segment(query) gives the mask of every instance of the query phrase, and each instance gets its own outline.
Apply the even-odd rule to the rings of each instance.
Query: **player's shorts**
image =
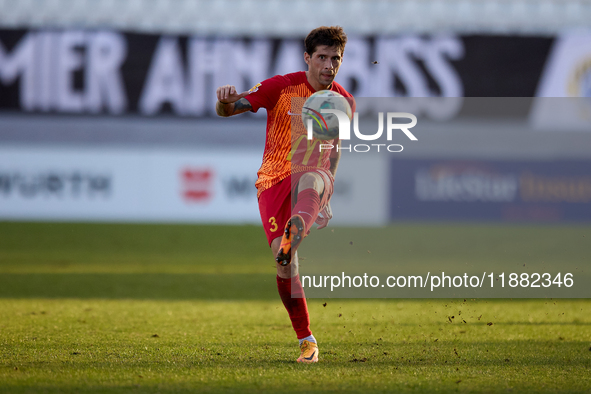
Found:
[[[292,215],[292,209],[297,202],[295,197],[292,201],[292,195],[296,197],[298,192],[297,188],[299,180],[306,172],[302,172],[293,174],[272,187],[263,191],[259,198],[259,209],[266,236],[270,246],[274,239],[283,235],[283,230],[287,222]],[[324,181],[324,190],[320,198],[320,211],[322,211],[327,204],[334,189],[334,179],[328,170],[322,169],[316,169],[310,172],[318,173]]]

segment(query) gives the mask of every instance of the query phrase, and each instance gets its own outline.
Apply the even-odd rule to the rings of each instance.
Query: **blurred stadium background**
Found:
[[[0,220],[32,220],[142,222],[259,223],[254,182],[264,143],[265,114],[220,120],[213,113],[216,86],[230,83],[242,91],[273,75],[303,69],[302,40],[309,30],[320,25],[342,24],[350,38],[338,80],[357,97],[459,97],[447,112],[448,126],[418,131],[419,141],[400,153],[373,155],[371,159],[344,165],[337,185],[336,212],[357,211],[359,215],[336,215],[334,224],[380,225],[399,220],[462,220],[558,222],[591,220],[591,130],[589,101],[591,88],[591,2],[582,0],[332,1],[303,1],[252,0],[244,1],[86,0],[1,0],[0,5]],[[568,97],[575,98],[574,121],[567,111],[548,118],[548,114]],[[471,123],[457,114],[467,107],[486,108],[487,115]],[[358,172],[371,171],[376,176],[360,183]],[[374,191],[370,200],[362,192],[369,189]],[[429,111],[418,102],[417,113]],[[559,101],[531,98],[560,97]],[[497,96],[510,99],[483,101]],[[490,107],[503,108],[491,115]]]
[[[366,391],[589,391],[589,274],[591,203],[591,0],[0,0],[0,341],[0,392],[136,392],[146,392],[343,390]],[[402,153],[344,153],[335,185],[333,231],[321,230],[301,246],[302,274],[324,259],[320,252],[304,254],[314,240],[337,261],[333,268],[402,275],[478,271],[575,273],[576,293],[559,287],[522,290],[516,297],[545,297],[537,300],[475,300],[483,293],[453,294],[455,300],[309,300],[313,327],[323,346],[323,360],[314,373],[304,373],[291,361],[296,351],[286,315],[277,296],[274,266],[261,228],[254,185],[265,142],[265,113],[222,119],[214,115],[215,87],[231,83],[243,91],[274,74],[304,70],[302,40],[312,28],[339,24],[350,35],[338,80],[363,103],[393,103],[418,116],[414,142],[401,135],[391,143],[404,145]],[[323,241],[338,238],[342,247],[327,250]],[[375,129],[375,119],[366,116],[363,130]],[[547,300],[557,294],[583,300]],[[513,297],[506,287],[493,296]]]

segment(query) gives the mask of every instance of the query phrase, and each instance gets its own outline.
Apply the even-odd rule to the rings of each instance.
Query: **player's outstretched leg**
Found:
[[[290,218],[286,224],[279,249],[275,261],[283,266],[290,265],[292,258],[305,235],[305,223],[303,219],[300,215],[296,214]]]

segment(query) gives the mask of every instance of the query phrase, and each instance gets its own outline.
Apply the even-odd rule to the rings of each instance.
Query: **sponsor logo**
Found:
[[[211,168],[186,168],[181,171],[182,187],[182,194],[184,201],[192,203],[204,203],[209,202],[213,195],[213,185],[214,173]]]
[[[316,353],[316,351],[314,351],[310,357],[305,357],[303,358],[309,361],[313,360],[314,357]]]
[[[497,202],[558,203],[581,203],[586,204],[591,202],[591,176],[554,176],[546,174],[537,174],[528,170],[501,173],[478,165],[463,165],[443,164],[433,166],[428,169],[418,169],[415,173],[415,194],[418,200],[423,201],[458,202]]]
[[[217,196],[232,200],[247,200],[256,199],[256,188],[253,186],[256,180],[248,176],[237,176],[237,175],[222,177],[216,174],[212,168],[208,167],[185,167],[180,171],[181,185],[181,196],[184,201],[190,203],[209,203],[215,195],[215,179],[219,176],[221,188],[221,193]]]
[[[305,214],[309,216],[313,216],[309,213],[304,211],[298,211],[298,214]]]
[[[570,175],[560,176],[552,176],[545,174],[536,174],[529,171],[524,171],[520,177],[520,195],[522,200],[526,202],[566,203],[580,203],[587,204],[591,202],[591,176],[574,176]]]
[[[29,199],[43,198],[80,199],[107,198],[112,194],[112,179],[110,175],[104,174],[89,173],[80,171],[64,172],[57,171],[37,172],[24,172],[18,171],[12,172],[0,171],[0,198],[19,197]]]
[[[427,169],[420,169],[415,172],[415,197],[420,201],[465,202],[507,202],[514,201],[517,196],[519,185],[518,177],[513,174],[503,174],[473,165],[437,165]]]
[[[254,185],[256,181],[256,176],[254,179],[249,176],[233,176],[223,180],[225,191],[226,196],[231,199],[244,199],[242,200],[256,199],[256,189]]]
[[[257,84],[247,91],[250,93],[253,93],[257,91],[258,91],[258,90],[261,85],[261,83],[257,83]]]

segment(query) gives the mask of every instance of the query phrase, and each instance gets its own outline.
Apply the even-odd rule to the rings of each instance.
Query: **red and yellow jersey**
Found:
[[[302,71],[284,75],[277,75],[258,84],[251,89],[250,93],[246,98],[251,104],[253,112],[257,112],[259,108],[266,108],[267,114],[266,141],[262,164],[258,172],[258,179],[256,185],[259,196],[265,190],[278,183],[293,173],[309,171],[320,167],[330,169],[330,150],[324,149],[320,151],[319,143],[331,143],[336,147],[337,141],[307,140],[307,132],[301,119],[302,108],[306,98],[312,95],[315,91],[307,80],[306,73]],[[353,97],[339,83],[333,82],[330,89],[346,97]]]

